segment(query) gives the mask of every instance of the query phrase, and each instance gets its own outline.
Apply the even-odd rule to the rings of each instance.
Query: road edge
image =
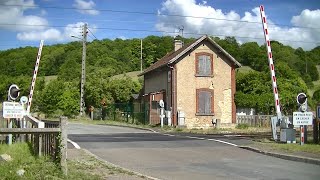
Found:
[[[266,155],[283,159],[288,160],[294,161],[307,163],[310,164],[320,165],[320,160],[311,158],[296,156],[283,154],[279,153],[269,152],[258,149],[248,146],[237,146],[240,148],[244,149],[258,153]]]

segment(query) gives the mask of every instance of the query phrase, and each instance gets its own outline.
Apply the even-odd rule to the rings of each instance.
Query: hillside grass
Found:
[[[249,73],[251,71],[255,71],[255,70],[248,66],[243,66],[241,67],[236,69],[236,72],[243,73]]]
[[[143,77],[139,77],[138,74],[142,73],[139,71],[131,71],[133,72],[129,72],[122,74],[116,75],[111,77],[111,79],[119,79],[123,78],[128,77],[132,78],[132,80],[136,81],[140,80],[138,79]]]

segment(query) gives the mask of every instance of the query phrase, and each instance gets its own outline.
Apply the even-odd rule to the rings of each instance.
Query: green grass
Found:
[[[251,68],[252,67],[247,66],[243,66],[241,67],[236,69],[237,72],[242,73],[249,73],[251,71],[256,71]]]
[[[0,144],[0,154],[7,154],[12,157],[12,161],[6,162],[0,162],[0,179],[30,179],[34,180],[43,179],[82,179],[86,180],[109,179],[111,176],[121,180],[124,177],[136,176],[134,173],[126,170],[101,161],[97,159],[93,156],[86,153],[82,150],[73,150],[67,160],[68,166],[68,175],[63,175],[61,169],[60,171],[59,164],[52,162],[49,158],[41,157],[37,157],[33,156],[31,152],[27,143],[16,143],[18,144],[6,145]],[[20,169],[25,169],[25,174],[20,177],[15,173]],[[143,176],[139,176],[141,179],[146,178]]]
[[[68,163],[68,176],[64,176],[61,171],[58,165],[48,159],[44,157],[37,157],[33,156],[31,152],[27,143],[16,143],[18,144],[6,145],[0,145],[0,155],[5,153],[10,155],[14,159],[9,162],[0,162],[0,175],[1,179],[35,179],[33,180],[40,179],[102,179],[97,175],[92,174],[86,173],[87,166],[83,166],[75,163]],[[23,169],[25,170],[25,174],[21,177],[16,174],[16,170]]]
[[[310,140],[310,143],[308,140],[308,144],[300,145],[299,143],[299,140],[297,140],[298,143],[294,144],[291,144],[279,143],[266,139],[261,139],[257,141],[259,142],[254,142],[256,143],[252,146],[259,148],[257,149],[265,149],[268,151],[274,151],[284,153],[296,153],[294,154],[301,153],[309,153],[315,155],[316,157],[320,157],[320,144],[313,144]]]
[[[57,166],[53,162],[47,161],[43,158],[37,158],[32,155],[29,148],[28,144],[24,143],[19,144],[7,145],[0,145],[0,155],[5,153],[11,156],[13,160],[9,162],[0,162],[0,176],[4,179],[19,179],[19,176],[15,172],[20,169],[24,169],[25,173],[23,177],[26,179],[36,179],[49,178],[49,176],[55,177],[62,177],[61,172]]]
[[[141,73],[140,71],[131,71],[133,72],[129,72],[122,74],[116,75],[110,78],[113,79],[118,79],[123,78],[127,76],[131,78],[133,79],[131,80],[138,81],[140,77],[137,75]]]

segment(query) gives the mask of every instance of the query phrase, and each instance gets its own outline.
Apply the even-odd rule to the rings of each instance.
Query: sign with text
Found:
[[[311,112],[293,112],[293,125],[297,126],[304,125],[312,125],[313,119],[313,113]]]
[[[17,102],[3,102],[3,118],[23,118],[23,117],[25,113],[23,106]]]

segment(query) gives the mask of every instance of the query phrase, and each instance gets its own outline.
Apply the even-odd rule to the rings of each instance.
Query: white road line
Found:
[[[190,136],[184,136],[186,137],[194,139],[205,140],[205,138],[194,137]]]
[[[235,134],[237,135],[223,135],[226,137],[241,137],[243,135],[239,135]]]
[[[76,149],[81,149],[81,148],[77,143],[70,140],[70,139],[66,140],[71,143]]]
[[[229,145],[233,146],[238,147],[238,145],[224,141],[216,139],[209,139],[197,137],[189,136],[183,136],[185,137],[193,139],[204,140],[206,140],[218,142]]]
[[[206,140],[214,141],[226,144],[233,146],[238,147],[238,145],[224,141],[216,139],[208,139]]]
[[[168,134],[162,134],[164,135],[174,137],[176,135]]]

